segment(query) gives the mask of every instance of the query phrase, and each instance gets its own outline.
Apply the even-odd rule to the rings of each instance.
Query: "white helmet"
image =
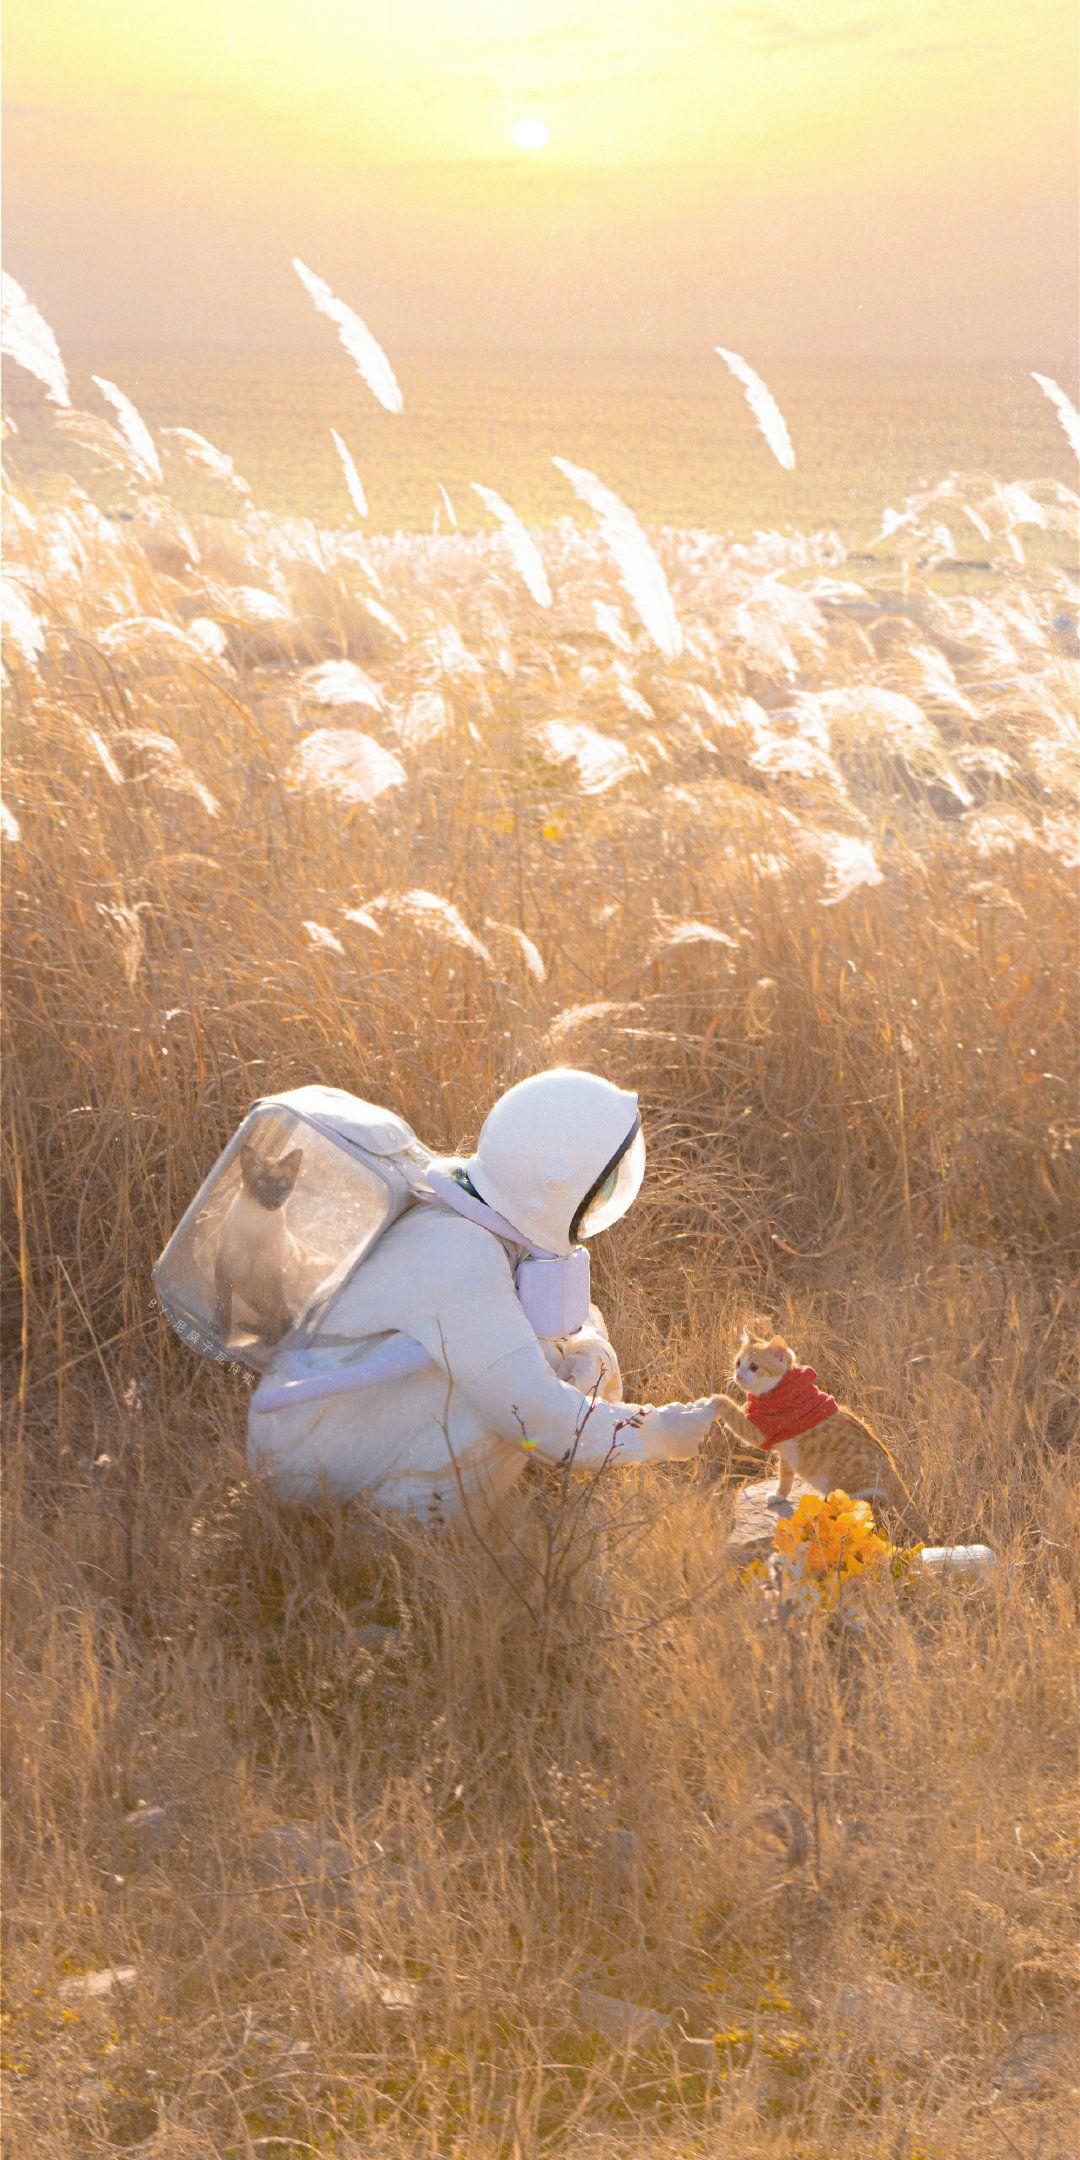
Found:
[[[644,1175],[645,1151],[636,1096],[595,1075],[559,1067],[531,1077],[513,1086],[493,1107],[483,1125],[475,1152],[463,1166],[475,1192],[543,1252],[565,1256],[580,1238],[593,1236],[619,1218],[635,1199]]]

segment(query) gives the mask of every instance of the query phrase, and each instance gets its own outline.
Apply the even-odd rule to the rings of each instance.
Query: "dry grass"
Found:
[[[62,477],[28,503],[17,484],[8,568],[33,619],[12,651],[5,798],[21,829],[7,859],[8,1755],[7,2133],[12,2154],[285,2155],[868,2160],[1050,2159],[1069,2143],[1072,1807],[1069,1415],[1073,915],[1068,847],[1073,776],[1061,490],[1035,490],[1042,527],[979,477],[916,509],[914,525],[855,563],[832,543],[666,535],[660,544],[686,641],[677,662],[654,653],[590,539],[565,527],[542,536],[553,610],[529,602],[497,540],[358,541],[255,515],[183,528],[165,496],[131,496],[132,522],[103,521]],[[742,1321],[767,1314],[880,1428],[922,1490],[939,1534],[988,1538],[1002,1558],[992,1585],[879,1593],[861,1631],[788,1636],[722,1566],[730,1490],[725,1463],[522,1494],[517,1553],[494,1558],[347,1511],[288,1515],[242,1481],[243,1400],[234,1379],[194,1365],[149,1310],[150,1262],[250,1098],[315,1076],[399,1106],[432,1144],[459,1144],[510,1079],[561,1058],[640,1086],[652,1164],[641,1202],[596,1258],[631,1394],[696,1394],[723,1377]],[[399,759],[406,779],[371,803],[288,783],[298,743],[320,726],[357,728]],[[673,2014],[665,2033],[624,2044],[589,2027],[582,1986]],[[348,658],[378,685],[379,706],[319,707],[306,669]],[[92,2002],[63,1989],[79,1972],[134,1966],[135,1984]],[[346,1990],[332,1960],[356,1952],[380,1972],[384,1997]],[[988,572],[943,563],[942,520],[971,536]],[[364,925],[346,911],[420,888],[460,913],[386,904]],[[332,1834],[331,1885],[317,1847],[288,1826]]]

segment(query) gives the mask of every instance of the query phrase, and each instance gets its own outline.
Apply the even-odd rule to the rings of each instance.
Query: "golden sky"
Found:
[[[50,315],[61,337],[222,344],[312,344],[319,334],[288,265],[295,252],[331,281],[392,345],[691,350],[747,337],[762,356],[1031,357],[1034,365],[1069,353],[1075,279],[1076,43],[1072,0],[583,0],[5,0],[6,261]],[[513,129],[522,118],[542,119],[550,132],[544,149],[518,150]]]

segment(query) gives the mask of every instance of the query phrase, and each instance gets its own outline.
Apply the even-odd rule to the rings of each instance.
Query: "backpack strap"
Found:
[[[460,1184],[451,1172],[433,1163],[427,1169],[426,1182],[432,1197],[455,1212],[477,1223],[502,1240],[537,1257],[548,1257],[505,1218],[474,1193]]]
[[[319,1350],[298,1349],[284,1354],[272,1379],[268,1376],[250,1402],[249,1415],[256,1416],[286,1410],[299,1404],[328,1400],[359,1392],[382,1382],[405,1379],[428,1368],[433,1363],[420,1343],[401,1333],[357,1343],[355,1356],[348,1364],[328,1365],[319,1362]]]

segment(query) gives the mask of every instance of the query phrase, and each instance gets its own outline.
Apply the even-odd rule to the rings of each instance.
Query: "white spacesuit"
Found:
[[[428,1195],[393,1221],[335,1298],[321,1338],[324,1345],[375,1345],[378,1353],[406,1341],[421,1365],[325,1399],[289,1400],[271,1363],[254,1394],[249,1419],[249,1461],[288,1497],[358,1496],[441,1520],[490,1515],[533,1455],[555,1465],[570,1457],[580,1467],[688,1459],[713,1423],[718,1399],[656,1407],[622,1403],[618,1365],[599,1312],[589,1302],[581,1241],[622,1216],[640,1188],[646,1158],[635,1097],[592,1074],[560,1069],[537,1075],[513,1087],[488,1114],[473,1157],[432,1163]],[[528,1295],[522,1272],[533,1269]]]

